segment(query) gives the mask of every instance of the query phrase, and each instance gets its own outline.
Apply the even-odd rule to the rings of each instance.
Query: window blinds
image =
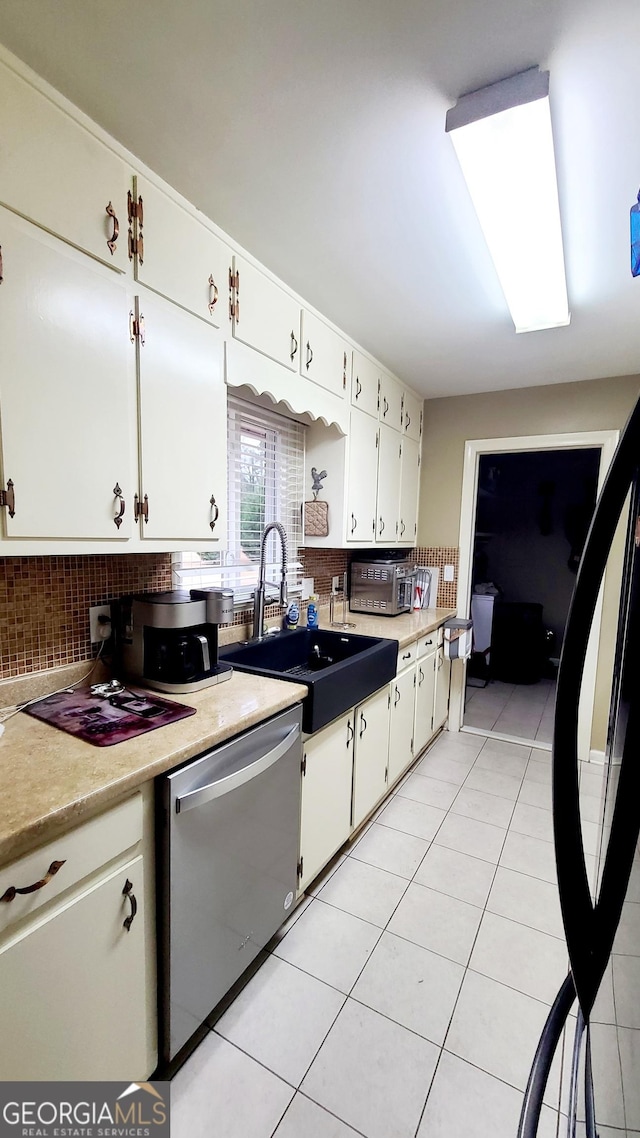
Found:
[[[229,395],[228,400],[228,518],[226,547],[218,551],[178,554],[174,560],[174,575],[182,588],[212,585],[233,588],[237,604],[248,602],[258,578],[261,537],[265,525],[271,521],[280,521],[287,532],[289,568],[288,583],[293,592],[301,587],[301,564],[298,558],[298,549],[302,544],[302,508],[304,477],[304,428],[297,422]],[[277,534],[269,534],[266,551],[266,580],[279,581],[280,545]]]

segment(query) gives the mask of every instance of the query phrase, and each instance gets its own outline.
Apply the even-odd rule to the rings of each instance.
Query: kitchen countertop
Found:
[[[440,608],[422,609],[391,617],[381,617],[368,614],[348,612],[347,620],[355,624],[355,628],[346,630],[347,634],[351,633],[375,637],[383,637],[398,640],[401,649],[418,639],[423,635],[433,631],[446,620],[456,615],[456,609]],[[337,631],[330,626],[328,606],[323,606],[319,613],[321,629]]]
[[[6,721],[4,734],[0,738],[0,775],[3,787],[0,817],[0,865],[20,856],[106,808],[146,782],[305,698],[307,690],[305,685],[235,671],[229,681],[180,698],[178,702],[197,708],[196,715],[110,747],[95,747],[27,715],[16,715]],[[455,615],[454,609],[433,608],[387,618],[349,612],[348,619],[356,626],[346,632],[398,640],[401,649]],[[50,690],[33,677],[22,699]],[[320,627],[330,630],[328,606],[320,609]]]
[[[95,747],[30,716],[19,714],[7,720],[0,741],[0,776],[3,787],[0,814],[0,864],[11,861],[109,806],[147,781],[302,700],[308,692],[305,685],[234,672],[230,680],[195,693],[178,697],[177,702],[197,708],[197,714],[111,747]]]

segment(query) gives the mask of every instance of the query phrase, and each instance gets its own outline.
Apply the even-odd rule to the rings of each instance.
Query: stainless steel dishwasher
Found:
[[[301,737],[301,706],[296,706],[201,756],[159,780],[160,872],[160,922],[161,1044],[164,1063],[171,1061],[285,920],[295,897],[297,878],[302,746]]]

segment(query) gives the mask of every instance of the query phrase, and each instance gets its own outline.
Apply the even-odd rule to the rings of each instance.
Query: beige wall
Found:
[[[465,440],[622,428],[640,392],[640,376],[631,376],[429,400],[425,402],[418,545],[457,545],[459,541],[460,510]],[[604,598],[595,700],[592,747],[604,751],[620,573],[618,560],[608,573]]]
[[[464,449],[465,440],[621,428],[640,393],[640,375],[618,378],[553,385],[431,400],[425,401],[418,545],[449,546],[458,544]]]

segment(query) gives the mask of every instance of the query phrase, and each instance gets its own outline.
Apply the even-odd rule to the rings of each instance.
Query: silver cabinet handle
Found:
[[[281,742],[260,758],[223,779],[217,780],[205,786],[189,792],[176,798],[175,809],[177,814],[196,808],[224,795],[251,780],[271,767],[289,750],[300,733],[300,728],[297,724],[287,734]]]

